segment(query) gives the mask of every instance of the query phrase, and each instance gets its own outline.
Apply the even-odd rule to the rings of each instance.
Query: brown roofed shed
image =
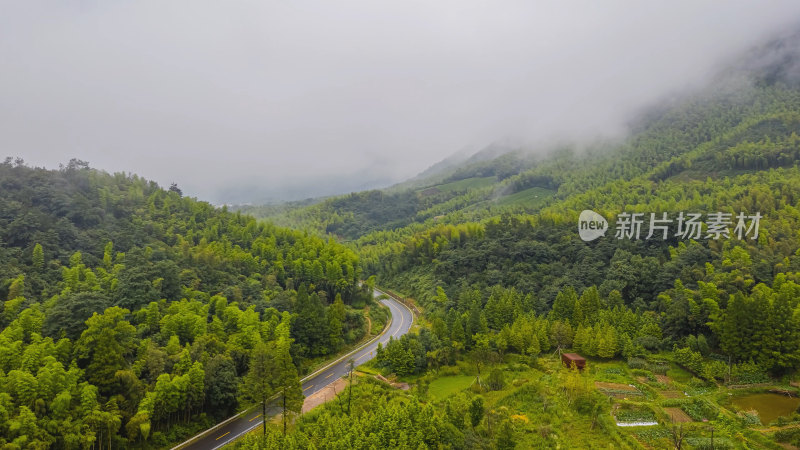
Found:
[[[577,369],[582,370],[584,369],[586,363],[586,359],[579,355],[575,353],[563,353],[561,357],[562,357],[562,362],[568,367],[572,367],[573,363]]]

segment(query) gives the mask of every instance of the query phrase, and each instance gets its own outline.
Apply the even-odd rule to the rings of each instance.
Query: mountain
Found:
[[[453,177],[455,172],[464,167],[493,160],[503,155],[514,152],[519,152],[521,147],[502,143],[493,143],[475,152],[468,148],[455,153],[436,163],[416,176],[407,180],[390,187],[389,189],[393,191],[430,186],[442,183],[447,179]]]
[[[631,134],[624,141],[557,147],[545,152],[493,151],[448,169],[447,175],[402,191],[356,193],[285,213],[281,219],[323,234],[333,234],[358,251],[366,273],[376,275],[379,283],[418,304],[429,327],[388,346],[372,368],[416,380],[413,407],[424,408],[428,418],[447,433],[429,434],[427,445],[456,445],[466,442],[490,442],[499,448],[552,447],[678,448],[684,432],[675,419],[709,422],[718,435],[692,426],[690,446],[700,448],[722,445],[752,447],[800,443],[795,432],[780,428],[772,434],[763,434],[758,413],[740,408],[735,385],[783,385],[800,374],[800,194],[800,86],[797,82],[799,35],[792,34],[765,45],[728,67],[706,88],[654,105],[631,124]],[[320,421],[310,417],[293,439],[318,440],[340,416],[331,408]],[[567,349],[586,357],[591,370],[568,371],[550,356]],[[582,239],[580,218],[585,209],[609,227],[592,239]],[[617,427],[617,422],[649,422],[648,432]],[[796,424],[800,418],[791,406],[776,424]],[[463,376],[460,392],[452,387]]]
[[[777,40],[726,68],[708,87],[653,105],[632,122],[625,140],[539,149],[489,150],[399,189],[358,192],[287,210],[266,218],[341,240],[358,253],[365,273],[421,310],[420,330],[388,343],[365,371],[410,384],[409,392],[395,391],[391,386],[364,376],[354,388],[353,416],[333,403],[301,419],[298,428],[284,437],[277,431],[245,439],[240,448],[302,448],[327,445],[392,446],[398,429],[407,447],[496,448],[755,448],[799,444],[797,401],[780,410],[777,420],[769,413],[778,403],[771,391],[796,393],[800,370],[800,93],[794,74],[800,41],[795,35]],[[584,370],[566,368],[562,353],[586,364]],[[754,408],[747,400],[755,396],[771,408]]]
[[[516,448],[711,448],[763,448],[800,444],[796,396],[800,370],[800,89],[797,79],[800,34],[789,33],[732,62],[705,88],[672,97],[640,113],[624,140],[534,147],[496,144],[473,154],[450,157],[403,186],[267,207],[216,208],[133,175],[102,173],[77,160],[54,172],[7,160],[0,168],[0,316],[0,444],[13,448],[84,447],[102,442],[110,447],[165,448],[235,410],[272,397],[263,380],[292,380],[348,345],[367,337],[372,324],[386,321],[367,288],[375,281],[419,311],[413,332],[380,346],[348,395],[296,420],[293,427],[245,437],[241,448]],[[565,351],[586,363],[584,370],[566,366],[557,355]],[[759,410],[745,400],[752,394],[771,407]],[[277,372],[274,361],[292,361]]]
[[[28,167],[10,158],[0,165],[0,364],[0,446],[12,448],[77,448],[100,444],[121,448],[168,448],[261,398],[254,389],[241,389],[250,371],[251,354],[261,352],[263,358],[286,357],[295,363],[284,372],[302,373],[370,333],[368,319],[378,324],[383,320],[379,308],[363,309],[372,304],[371,290],[360,287],[360,264],[354,252],[337,243],[292,230],[278,228],[181,195],[177,189],[167,190],[135,175],[104,173],[76,160],[56,171]],[[263,376],[276,377],[275,369]]]

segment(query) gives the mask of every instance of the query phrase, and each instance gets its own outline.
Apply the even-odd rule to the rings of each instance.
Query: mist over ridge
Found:
[[[752,48],[796,26],[800,8],[795,2],[681,2],[659,5],[618,2],[582,2],[567,8],[553,3],[425,2],[353,3],[346,6],[320,3],[191,2],[87,2],[55,4],[42,1],[10,4],[0,19],[0,100],[0,144],[7,154],[21,157],[31,164],[55,167],[75,156],[105,170],[134,172],[165,185],[175,181],[188,194],[217,203],[252,203],[327,195],[389,185],[408,178],[463,148],[478,148],[509,139],[528,149],[545,148],[552,142],[623,138],[639,112],[676,94],[705,86],[724,68]]]

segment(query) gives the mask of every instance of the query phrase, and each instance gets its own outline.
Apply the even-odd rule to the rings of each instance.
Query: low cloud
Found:
[[[800,5],[797,1],[733,2],[702,1],[654,2],[400,1],[291,2],[255,1],[44,1],[6,2],[0,21],[0,146],[5,154],[23,157],[29,163],[53,167],[75,156],[108,171],[131,171],[165,184],[175,181],[189,194],[216,202],[241,202],[346,191],[402,179],[463,148],[508,139],[531,142],[562,138],[577,139],[623,135],[632,113],[668,94],[703,84],[724,63],[798,21]]]

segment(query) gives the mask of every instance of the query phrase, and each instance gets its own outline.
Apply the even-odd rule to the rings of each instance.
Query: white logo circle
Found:
[[[588,242],[604,236],[608,228],[608,222],[603,216],[591,210],[583,210],[579,216],[578,227],[579,234],[582,240]]]

